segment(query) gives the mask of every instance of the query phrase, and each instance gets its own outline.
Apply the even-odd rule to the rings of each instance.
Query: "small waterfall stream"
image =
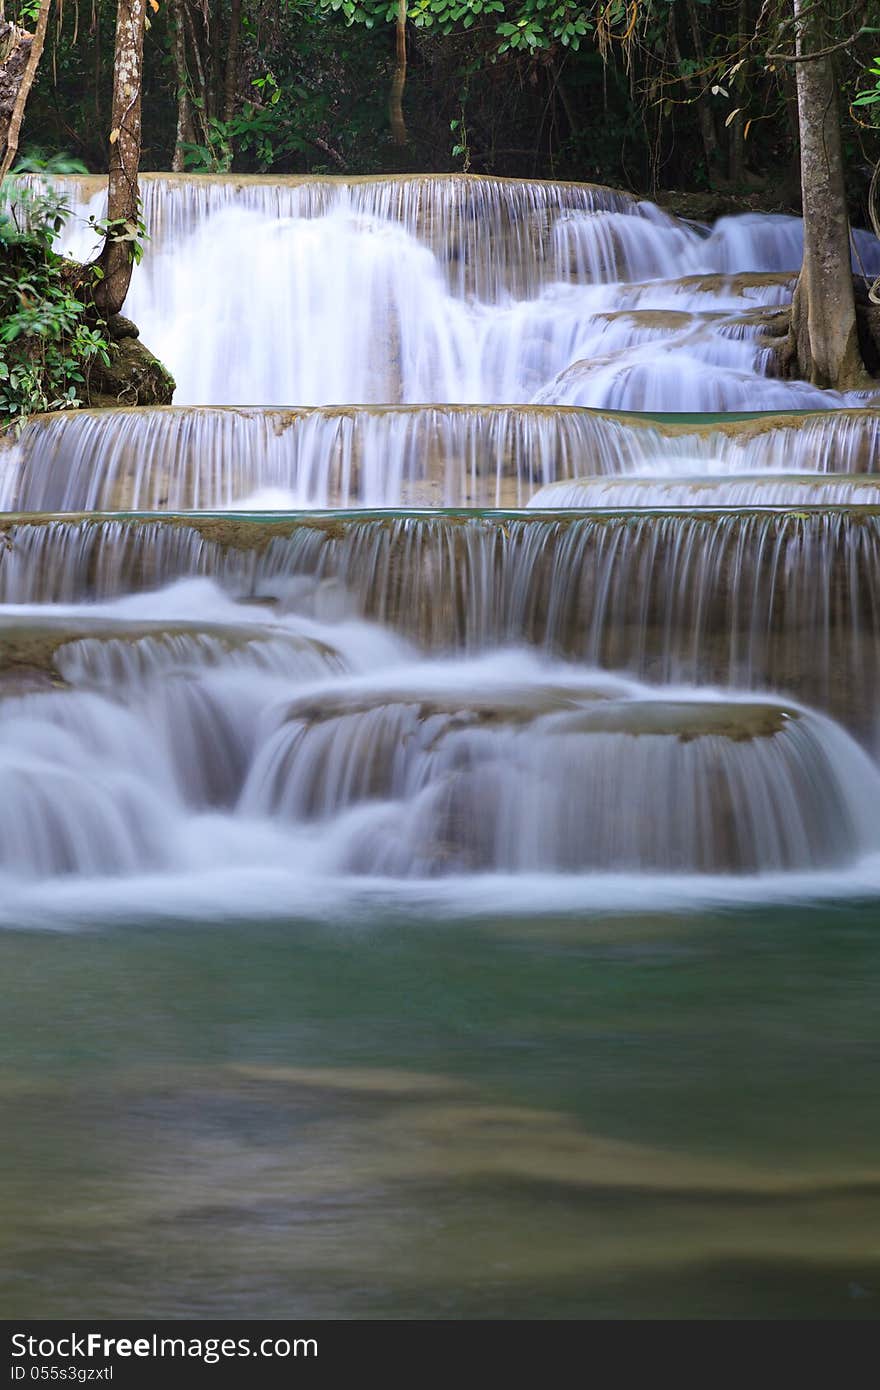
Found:
[[[35,420],[0,449],[0,760],[6,789],[0,819],[1,919],[156,909],[296,915],[319,902],[463,902],[471,891],[485,904],[638,905],[650,890],[687,902],[857,891],[880,881],[878,679],[880,675],[880,407],[775,377],[756,312],[788,301],[801,250],[797,220],[743,217],[696,228],[626,195],[593,187],[461,178],[246,180],[147,176],[144,210],[153,238],[128,310],[180,383],[174,407],[65,412]],[[880,273],[880,246],[859,234],[855,261]],[[72,189],[78,208],[98,210],[101,194],[84,180]],[[82,253],[88,233],[72,228],[69,243]]]

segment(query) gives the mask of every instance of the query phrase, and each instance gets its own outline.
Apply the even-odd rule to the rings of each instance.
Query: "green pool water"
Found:
[[[125,925],[66,933],[6,932],[2,938],[0,1316],[11,1317],[741,1317],[874,1318],[880,1309],[880,906],[868,904],[701,915],[296,925]]]

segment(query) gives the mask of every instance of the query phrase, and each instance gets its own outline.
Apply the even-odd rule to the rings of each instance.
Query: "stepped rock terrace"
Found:
[[[625,475],[656,483],[657,493],[646,505],[661,503],[670,478],[706,488],[719,476],[730,486],[777,475],[777,495],[767,501],[803,501],[804,480],[789,475],[816,473],[817,482],[829,475],[874,474],[880,454],[880,410],[866,409],[727,417],[656,417],[573,408],[432,405],[401,407],[298,409],[166,407],[56,413],[30,421],[19,440],[0,447],[0,503],[5,511],[64,511],[189,510],[354,507],[570,506],[570,502],[536,493],[550,483]]]
[[[331,620],[350,615],[386,624],[428,651],[471,651],[523,642],[604,668],[629,671],[652,681],[699,682],[779,691],[833,713],[871,744],[875,736],[880,622],[880,508],[826,507],[813,509],[617,511],[595,513],[305,514],[285,517],[199,514],[157,517],[5,517],[0,524],[0,594],[6,604],[46,604],[104,600],[198,576],[210,578],[238,599],[309,612]]]

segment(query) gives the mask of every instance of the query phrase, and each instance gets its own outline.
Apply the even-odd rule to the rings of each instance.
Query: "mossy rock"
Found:
[[[86,403],[92,407],[103,407],[169,405],[172,401],[176,384],[170,373],[139,339],[137,326],[118,314],[110,320],[108,326],[110,366],[98,362],[90,372]]]
[[[792,190],[780,183],[776,188],[762,188],[745,192],[729,189],[695,190],[665,190],[652,195],[656,203],[665,211],[683,219],[704,223],[713,223],[721,217],[755,212],[799,215],[800,210],[791,197]]]
[[[138,327],[129,319],[120,314],[110,316],[107,325],[107,336],[114,342],[118,342],[126,338],[138,339],[140,335]]]

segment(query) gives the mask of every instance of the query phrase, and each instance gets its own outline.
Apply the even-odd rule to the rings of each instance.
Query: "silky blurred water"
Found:
[[[151,248],[134,281],[130,312],[178,377],[180,409],[71,412],[34,423],[2,458],[0,559],[0,1317],[875,1318],[880,1297],[877,991],[880,984],[877,677],[880,654],[875,463],[879,413],[869,403],[778,378],[755,311],[786,304],[802,249],[795,219],[731,218],[700,229],[609,189],[479,179],[144,180]],[[693,411],[811,411],[810,415],[705,420]],[[861,235],[858,257],[880,273],[878,242]],[[391,514],[307,512],[334,506],[396,508]],[[492,513],[427,511],[443,506],[532,509]],[[594,411],[663,411],[648,421]]]

